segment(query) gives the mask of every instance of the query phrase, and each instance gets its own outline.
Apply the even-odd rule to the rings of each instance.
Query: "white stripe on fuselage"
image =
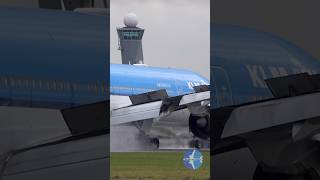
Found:
[[[187,84],[189,88],[189,89],[194,90],[192,89],[196,86],[205,85],[210,85],[203,80],[201,80],[197,82],[192,82],[188,81]]]
[[[296,74],[306,72],[310,74],[316,74],[317,72],[316,70],[312,69],[307,69],[287,68],[279,66],[268,66],[256,65],[252,65],[246,64],[246,69],[248,72],[249,76],[250,76],[253,87],[258,88],[267,88],[267,86],[265,83],[265,79],[269,78],[273,78],[290,75],[291,74]]]

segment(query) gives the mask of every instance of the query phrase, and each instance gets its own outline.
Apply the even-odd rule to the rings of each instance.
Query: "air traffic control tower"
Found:
[[[124,21],[125,27],[119,28],[117,28],[118,35],[119,39],[119,50],[121,50],[122,60],[122,64],[143,64],[143,56],[142,43],[142,39],[144,31],[145,30],[138,27],[137,28],[138,20],[137,16],[133,13],[129,13],[124,17]]]

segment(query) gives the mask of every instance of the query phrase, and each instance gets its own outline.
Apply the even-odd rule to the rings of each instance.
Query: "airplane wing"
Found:
[[[182,109],[187,108],[194,113],[199,114],[203,113],[203,107],[209,105],[210,96],[210,92],[208,87],[203,87],[197,88],[195,92],[189,94],[172,97],[168,97],[165,90],[161,90],[133,96],[127,97],[128,101],[130,99],[129,103],[125,103],[127,106],[122,107],[118,105],[116,108],[111,110],[111,117],[110,124],[113,125],[132,122],[141,120],[152,119],[158,119],[167,115],[175,111]]]
[[[193,150],[191,157],[194,158],[195,152],[195,150]]]
[[[191,155],[191,160],[190,158],[189,162],[191,165],[193,169],[195,169],[194,160],[195,151],[194,149]]]
[[[0,132],[0,141],[2,142],[0,146],[0,155],[6,152],[32,146],[54,141],[58,139],[94,132],[105,132],[109,131],[109,124],[106,120],[108,114],[106,109],[108,104],[105,100],[104,102],[102,102],[64,109],[52,109],[42,108],[24,107],[0,106],[0,118],[4,120],[0,122],[1,129]]]
[[[222,107],[210,110],[215,119],[210,125],[211,145],[211,155],[212,159],[226,162],[230,160],[223,158],[227,154],[241,159],[243,165],[253,168],[258,164],[263,166],[266,165],[271,168],[276,172],[280,174],[285,172],[284,167],[297,167],[298,164],[307,164],[306,173],[310,168],[316,172],[320,172],[320,164],[317,158],[319,154],[320,130],[320,113],[319,109],[320,103],[320,85],[320,79],[297,74],[273,79],[267,81],[274,98],[232,106]],[[218,172],[216,176],[227,177],[229,172],[217,170],[221,168],[217,166],[212,169]]]
[[[8,180],[15,179],[43,179],[44,176],[48,179],[62,179],[67,177],[69,179],[88,179],[92,178],[92,173],[95,174],[96,179],[105,179],[107,176],[106,172],[109,146],[108,140],[109,136],[109,126],[107,109],[109,103],[106,101],[64,109],[54,109],[26,107],[0,106],[0,117],[4,120],[1,121],[0,138],[1,142],[0,149],[0,179],[4,179]],[[80,171],[74,171],[74,169],[84,169]]]

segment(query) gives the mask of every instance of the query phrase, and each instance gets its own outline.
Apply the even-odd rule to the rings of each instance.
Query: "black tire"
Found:
[[[200,149],[200,141],[196,139],[194,139],[190,141],[190,147],[193,148]]]
[[[156,145],[157,149],[159,149],[160,143],[158,138],[153,138],[151,141],[152,143]]]

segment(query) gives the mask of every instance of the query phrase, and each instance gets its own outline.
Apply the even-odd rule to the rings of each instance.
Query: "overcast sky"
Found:
[[[171,67],[189,69],[194,71],[209,78],[210,52],[210,0],[111,0],[110,5],[110,16],[111,20],[110,33],[111,63],[121,63],[121,53],[118,49],[118,40],[116,31],[116,27],[123,27],[123,18],[127,13],[132,12],[137,14],[139,21],[138,26],[145,29],[143,40],[144,62],[150,66]]]
[[[247,0],[214,0],[214,6],[211,10],[212,20],[214,16],[214,23],[240,25],[240,26],[256,28],[260,31],[265,31],[274,34],[291,42],[302,48],[320,60],[320,55],[319,46],[320,38],[319,34],[320,30],[320,24],[318,20],[320,13],[319,9],[320,5],[320,1],[318,0],[299,1],[285,0],[261,0],[257,1]]]

